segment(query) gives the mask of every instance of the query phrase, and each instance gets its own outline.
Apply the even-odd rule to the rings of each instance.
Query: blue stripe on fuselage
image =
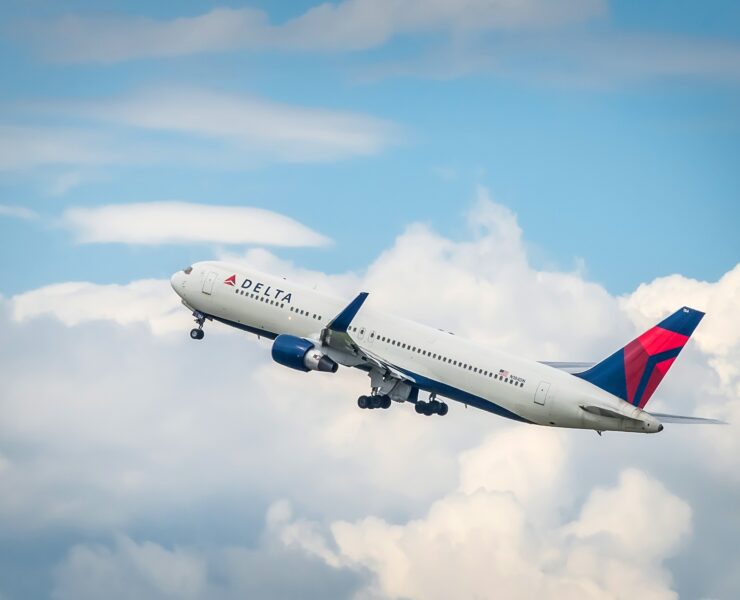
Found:
[[[239,329],[270,339],[274,339],[278,336],[275,333],[265,330],[253,327],[223,318],[212,315],[205,315],[209,318]]]
[[[474,407],[497,415],[517,421],[532,424],[532,422],[490,401],[455,387],[418,374],[406,369],[393,365],[414,380],[419,388]],[[211,315],[207,315],[209,318],[248,332],[271,339],[275,339],[277,334]]]
[[[397,368],[414,379],[418,386],[426,391],[435,393],[459,402],[470,405],[482,410],[507,418],[521,422],[532,424],[532,422],[490,401],[450,385],[423,376],[403,368],[399,367]]]

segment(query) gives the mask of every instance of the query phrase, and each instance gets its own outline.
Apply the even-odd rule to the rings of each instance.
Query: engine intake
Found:
[[[290,368],[307,372],[312,370],[335,373],[338,369],[338,363],[316,348],[314,343],[308,340],[287,334],[281,334],[274,340],[271,353],[273,360],[282,365]]]

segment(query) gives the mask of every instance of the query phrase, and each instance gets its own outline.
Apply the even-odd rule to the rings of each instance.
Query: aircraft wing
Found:
[[[414,382],[413,378],[403,372],[397,367],[377,354],[358,344],[349,334],[350,324],[368,297],[368,293],[362,292],[322,330],[320,337],[322,344],[339,351],[347,353],[362,360],[402,381]]]
[[[673,415],[661,413],[648,413],[657,419],[662,423],[689,424],[720,424],[724,425],[729,424],[725,421],[708,418],[695,417],[691,416]]]
[[[579,373],[587,370],[596,364],[592,362],[559,362],[539,361],[540,363],[572,374],[575,373]]]

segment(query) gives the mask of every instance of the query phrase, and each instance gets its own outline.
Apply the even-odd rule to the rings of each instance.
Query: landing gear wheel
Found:
[[[368,397],[363,395],[359,397],[357,403],[359,408],[364,409],[368,408]]]
[[[390,396],[386,395],[382,396],[381,408],[386,409],[390,408],[392,402]]]
[[[417,401],[415,405],[415,411],[419,414],[430,416],[435,414],[438,415],[443,416],[447,414],[449,409],[448,405],[442,402],[435,400],[431,400],[427,402],[421,401]]]
[[[206,318],[205,314],[198,311],[194,311],[193,316],[195,317],[195,321],[198,326],[190,331],[190,337],[195,340],[199,340],[203,339],[204,335],[203,326],[205,322]]]

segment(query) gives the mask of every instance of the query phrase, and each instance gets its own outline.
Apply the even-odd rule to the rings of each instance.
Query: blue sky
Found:
[[[454,238],[464,233],[464,216],[480,184],[518,214],[534,259],[543,267],[578,268],[613,292],[630,292],[639,282],[676,272],[700,279],[715,279],[736,263],[740,248],[734,228],[740,217],[739,124],[738,9],[735,3],[602,3],[581,1],[585,16],[568,17],[556,25],[479,29],[462,26],[417,26],[411,33],[390,29],[385,40],[368,42],[364,48],[315,48],[315,39],[298,50],[283,41],[256,47],[209,48],[170,56],[147,55],[96,62],[93,39],[85,57],[58,56],[71,34],[47,35],[63,17],[117,18],[117,28],[126,31],[126,17],[149,17],[160,26],[177,17],[202,17],[216,6],[194,2],[154,7],[146,3],[75,3],[13,2],[3,5],[5,30],[0,47],[4,124],[54,132],[61,128],[106,136],[91,152],[156,145],[149,161],[124,156],[101,160],[69,157],[2,165],[0,180],[2,204],[32,208],[40,218],[25,221],[4,217],[0,222],[5,251],[13,256],[13,268],[6,268],[2,292],[8,295],[54,281],[81,279],[103,283],[164,275],[183,263],[214,254],[210,246],[78,245],[58,221],[66,207],[169,200],[263,207],[288,215],[333,239],[331,247],[277,252],[309,267],[334,272],[362,268],[412,222],[421,221]],[[162,88],[254,97],[273,103],[347,112],[382,121],[394,129],[376,148],[358,153],[341,149],[329,158],[295,160],[255,153],[254,160],[240,164],[238,148],[209,162],[197,158],[212,151],[202,138],[134,127],[127,123],[86,121],[84,107]],[[262,10],[272,24],[285,23],[304,14],[310,3],[231,3]],[[168,154],[172,143],[192,154],[188,164]]]

